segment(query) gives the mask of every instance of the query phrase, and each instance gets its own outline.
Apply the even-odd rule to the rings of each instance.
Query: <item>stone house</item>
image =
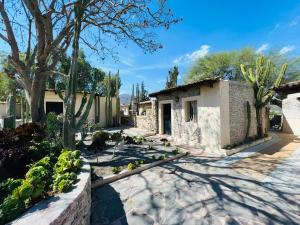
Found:
[[[245,139],[248,123],[250,123],[249,132],[249,136],[254,136],[257,134],[256,127],[256,117],[254,104],[255,102],[253,89],[246,84],[241,82],[224,80],[217,78],[211,78],[189,84],[163,90],[150,94],[150,97],[155,98],[152,103],[151,107],[152,111],[151,118],[142,120],[147,122],[137,123],[137,127],[148,127],[156,129],[156,133],[170,135],[175,143],[179,145],[187,145],[197,147],[210,152],[216,152],[221,153],[224,146],[241,142]],[[247,115],[247,102],[250,102],[250,119]]]
[[[286,94],[288,96],[282,102],[282,109],[283,119],[282,128],[282,132],[287,133],[293,134],[297,136],[300,136],[300,81],[294,81],[296,82],[291,82],[280,86],[276,91],[280,93]]]

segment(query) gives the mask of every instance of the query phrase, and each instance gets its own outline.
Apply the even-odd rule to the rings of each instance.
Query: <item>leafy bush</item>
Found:
[[[49,189],[50,185],[53,180],[52,189],[56,192],[64,192],[68,191],[76,180],[76,173],[79,169],[82,163],[80,159],[80,151],[73,151],[63,150],[56,161],[55,156],[58,152],[57,148],[54,152],[50,151],[50,156],[45,157],[30,165],[29,169],[25,175],[25,179],[19,180],[8,179],[0,184],[0,194],[2,203],[0,206],[0,224],[7,223],[21,214],[37,200],[43,196]],[[42,143],[40,148],[46,147],[48,143]]]
[[[76,179],[76,174],[80,168],[82,164],[82,160],[80,158],[80,151],[63,150],[61,154],[58,158],[58,160],[54,167],[55,172],[53,176],[53,191],[56,192],[65,192],[69,190]]]
[[[54,112],[50,112],[47,114],[46,123],[46,133],[49,138],[55,140],[60,134],[61,128],[61,124],[59,120],[58,119],[58,115]]]
[[[145,160],[139,160],[139,164],[142,165],[145,163]]]
[[[119,142],[123,140],[123,136],[122,135],[123,131],[118,132],[112,133],[112,134],[110,138],[111,140],[115,142]]]
[[[165,147],[170,147],[172,145],[168,142],[165,142]]]
[[[120,173],[121,171],[121,167],[117,166],[118,167],[113,167],[112,170],[113,173],[116,174]]]
[[[72,185],[76,180],[76,174],[74,172],[68,173],[70,172],[67,172],[63,174],[57,174],[54,176],[55,178],[53,182],[53,191],[58,192],[66,192],[70,190],[72,186]]]
[[[19,178],[23,177],[27,170],[26,166],[34,161],[44,157],[47,153],[40,149],[41,146],[37,146],[37,143],[44,139],[45,135],[43,127],[35,123],[31,123],[27,124],[24,124],[15,129],[8,129],[0,131],[0,178]],[[31,147],[35,146],[37,148]]]
[[[25,176],[25,180],[19,180],[15,182],[9,179],[5,182],[5,186],[10,186],[9,194],[5,198],[0,206],[0,224],[5,223],[13,219],[21,214],[25,209],[29,207],[32,202],[36,199],[40,198],[42,196],[50,176],[49,168],[50,161],[49,157],[46,157],[32,165],[28,171]]]
[[[156,156],[154,155],[153,154],[151,158],[154,160],[156,160]]]
[[[22,184],[22,179],[16,179],[8,178],[8,179],[0,183],[0,203],[16,188]]]
[[[158,160],[164,160],[165,159],[164,155],[160,155],[158,158]]]
[[[131,171],[135,169],[136,169],[136,165],[133,163],[129,163],[127,166],[128,170]]]
[[[134,139],[135,144],[139,145],[143,144],[143,143],[145,140],[146,139],[142,136],[136,136],[132,139]]]
[[[172,154],[175,155],[179,154],[179,149],[177,148],[173,150],[172,149]]]
[[[68,150],[64,149],[58,158],[58,160],[56,164],[55,165],[55,172],[58,174],[62,174],[68,172],[78,172],[78,171],[82,164],[82,160],[80,158],[80,151],[77,150],[75,151]]]
[[[88,147],[89,150],[103,150],[103,149],[106,145],[106,141],[108,140],[110,135],[109,134],[109,133],[101,131],[98,131],[94,133],[92,139],[92,144],[89,146]]]

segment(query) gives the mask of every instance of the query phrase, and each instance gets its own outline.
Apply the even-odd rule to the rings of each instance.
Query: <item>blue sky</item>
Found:
[[[185,75],[195,60],[200,57],[216,52],[239,49],[246,47],[251,47],[262,53],[272,50],[275,50],[288,55],[300,55],[300,0],[288,0],[284,1],[280,0],[208,0],[169,0],[169,5],[177,16],[184,20],[179,24],[175,25],[168,30],[158,30],[156,39],[165,47],[154,54],[146,54],[134,44],[129,44],[127,48],[119,47],[114,50],[119,52],[117,61],[106,57],[104,62],[88,49],[84,49],[88,59],[93,65],[107,71],[116,72],[119,68],[122,81],[121,93],[131,93],[132,84],[144,81],[147,89],[150,93],[164,88],[168,70],[175,65],[178,65],[180,73],[179,80],[181,84]],[[8,46],[1,46],[1,50],[9,52]]]
[[[104,69],[114,71],[119,67],[122,81],[121,93],[131,93],[132,83],[144,81],[147,89],[151,92],[164,88],[166,77],[170,68],[174,65],[178,65],[179,67],[181,81],[195,59],[214,52],[237,49],[245,47],[252,47],[261,52],[266,52],[269,50],[277,50],[284,54],[296,55],[300,53],[300,0],[294,0],[283,1],[279,0],[274,1],[268,0],[229,0],[225,1],[217,0],[171,0],[170,5],[176,16],[183,18],[183,21],[179,24],[174,26],[169,30],[157,31],[157,39],[164,45],[163,49],[153,54],[145,54],[137,47],[133,45],[129,45],[126,49],[119,47],[119,62],[108,59],[103,63],[99,63],[93,60],[94,64]]]

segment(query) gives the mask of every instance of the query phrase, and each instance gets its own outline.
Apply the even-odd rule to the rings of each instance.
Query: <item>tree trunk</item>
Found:
[[[34,122],[45,123],[45,119],[46,119],[44,107],[45,90],[47,78],[48,77],[44,74],[36,74],[35,76],[38,78],[34,79],[31,87],[31,91],[29,95],[29,99],[31,114],[32,122]]]
[[[257,126],[257,135],[260,139],[261,138],[263,137],[263,133],[262,118],[262,108],[256,108],[256,112]]]

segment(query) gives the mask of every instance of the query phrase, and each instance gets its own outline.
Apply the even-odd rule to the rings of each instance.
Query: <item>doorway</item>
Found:
[[[63,114],[63,102],[46,102],[46,114],[48,114],[50,112],[55,112],[57,115],[62,114]]]
[[[163,133],[166,134],[171,135],[172,126],[171,121],[171,104],[163,104]]]

